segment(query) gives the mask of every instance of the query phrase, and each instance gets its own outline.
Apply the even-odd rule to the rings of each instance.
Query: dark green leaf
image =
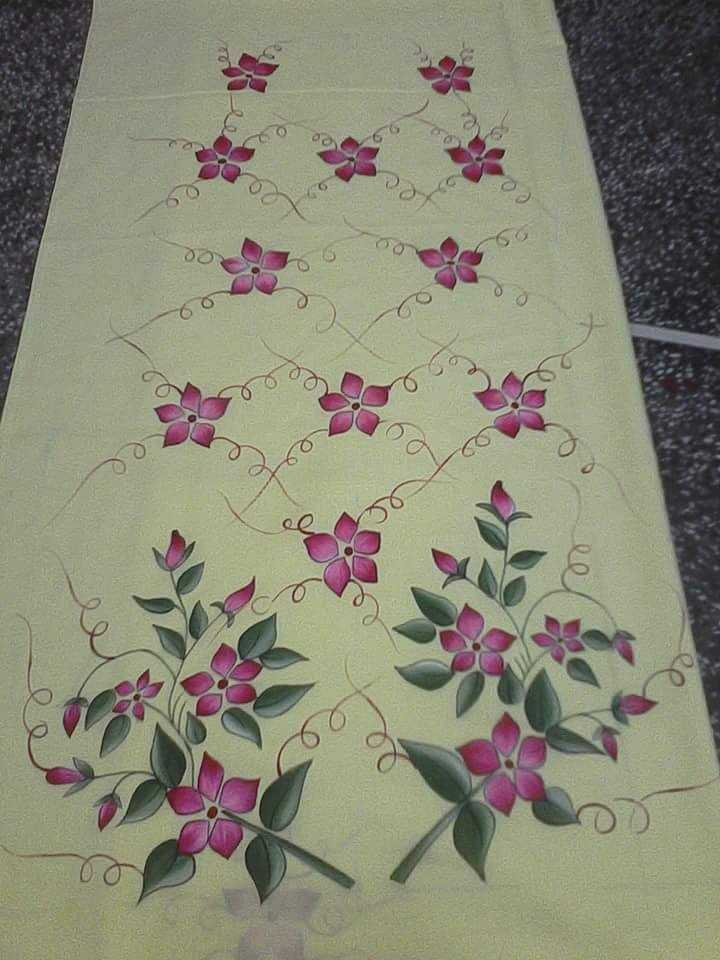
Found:
[[[162,843],[149,854],[144,867],[142,889],[138,903],[157,890],[166,887],[175,887],[183,884],[191,880],[195,872],[195,862],[194,857],[177,853],[177,840],[173,839]]]
[[[484,510],[485,510],[494,516],[501,524],[505,523],[504,519],[502,516],[492,504],[487,502],[480,502],[475,504],[475,506]]]
[[[628,725],[629,723],[627,716],[620,707],[620,702],[623,694],[620,692],[613,697],[611,704],[611,710],[616,721],[624,725]]]
[[[152,549],[157,564],[163,571],[167,571],[168,569],[164,556],[160,551],[153,547]]]
[[[445,662],[428,659],[415,662],[403,667],[395,667],[396,671],[408,682],[425,690],[437,690],[449,682],[453,675],[453,671]]]
[[[102,740],[100,750],[100,756],[104,757],[116,749],[126,739],[131,727],[131,723],[130,718],[122,714],[116,716],[110,721],[105,729]]]
[[[224,711],[221,718],[222,725],[228,732],[236,736],[242,737],[253,742],[260,748],[262,747],[262,738],[260,728],[256,720],[249,714],[238,707],[233,707]]]
[[[494,524],[476,517],[475,519],[480,534],[484,541],[491,547],[496,550],[501,551],[505,550],[507,546],[507,535],[504,529]]]
[[[265,901],[281,883],[286,873],[287,863],[285,855],[279,844],[269,838],[258,835],[249,843],[245,853],[245,859],[246,867],[258,893],[261,904]]]
[[[189,619],[189,631],[191,636],[196,640],[202,636],[208,624],[208,616],[201,602],[197,601],[194,606]]]
[[[496,596],[498,585],[497,581],[490,564],[484,559],[478,579],[478,586],[488,597],[493,598]]]
[[[199,584],[203,574],[204,568],[204,563],[199,563],[189,568],[179,577],[176,588],[179,595],[184,595],[193,591]]]
[[[515,673],[512,667],[508,665],[505,669],[498,684],[497,691],[499,699],[504,703],[508,705],[521,703],[525,695],[525,690],[521,682]]]
[[[608,638],[606,634],[599,630],[592,629],[584,632],[582,638],[586,645],[592,649],[598,651],[609,650],[612,646],[612,641]]]
[[[307,761],[286,771],[268,786],[261,799],[259,810],[261,820],[264,826],[271,830],[282,831],[292,822],[298,810],[306,777],[312,761]]]
[[[145,611],[155,614],[165,614],[171,612],[175,607],[175,602],[167,598],[142,598],[133,594],[134,601]]]
[[[425,619],[419,618],[408,621],[393,628],[398,633],[417,643],[429,643],[436,637],[436,628],[431,622]]]
[[[63,797],[67,797],[72,795],[86,788],[92,781],[92,779],[86,779],[84,780],[78,781],[70,785],[67,790],[64,790]]]
[[[182,634],[175,630],[155,624],[153,625],[162,646],[169,654],[181,660],[184,658],[186,650],[185,640]]]
[[[558,726],[552,726],[546,730],[546,738],[549,745],[553,748],[561,752],[569,754],[586,753],[591,753],[603,755],[603,751],[597,748],[593,743],[579,735],[570,729]]]
[[[314,685],[312,682],[308,684],[291,685],[279,684],[266,689],[258,696],[253,705],[254,712],[262,717],[267,718],[280,716],[288,711],[299,702]]]
[[[133,823],[147,819],[156,813],[163,804],[166,794],[165,788],[158,780],[151,778],[140,783],[133,793],[130,800],[122,823]]]
[[[307,661],[307,658],[295,651],[284,647],[275,647],[258,657],[265,668],[272,669],[283,669],[297,663]]]
[[[513,522],[519,519],[526,518],[531,518],[531,515],[528,513],[520,511],[515,511],[507,520],[508,524]]]
[[[249,659],[259,657],[269,651],[275,644],[277,637],[276,613],[271,616],[247,628],[239,638],[237,647],[241,659]]]
[[[557,723],[562,715],[560,703],[556,693],[549,679],[546,670],[542,669],[536,676],[529,687],[525,700],[525,711],[529,722],[536,731],[543,732],[549,727]]]
[[[206,739],[207,731],[203,722],[193,714],[188,713],[186,717],[185,731],[186,739],[194,745],[200,744]]]
[[[485,863],[495,830],[495,818],[493,813],[485,804],[475,801],[470,801],[463,807],[454,823],[453,836],[455,848],[460,855],[471,867],[484,882],[485,880]]]
[[[472,787],[470,776],[464,763],[457,753],[434,745],[412,741],[400,740],[400,744],[406,752],[410,760],[431,789],[444,799],[454,803],[459,803],[467,799],[470,794]]]
[[[532,809],[534,816],[540,821],[548,825],[561,826],[580,823],[570,798],[565,791],[557,787],[547,787],[545,800],[532,802]]]
[[[508,607],[519,604],[524,598],[526,591],[526,582],[525,577],[521,576],[509,582],[505,587],[503,591],[503,604]]]
[[[77,770],[81,773],[88,779],[92,779],[94,776],[94,769],[88,762],[80,758],[73,757],[73,764]]]
[[[567,672],[570,677],[576,681],[590,684],[599,687],[600,685],[594,672],[590,666],[585,660],[578,658],[570,658],[567,662]]]
[[[509,564],[515,568],[524,570],[533,568],[546,554],[546,551],[527,550],[516,552],[509,560]]]
[[[159,781],[168,788],[178,786],[181,782],[186,769],[186,760],[184,752],[177,744],[157,723],[150,754],[151,769]]]
[[[438,626],[449,626],[453,624],[457,616],[457,609],[453,603],[441,596],[414,586],[411,591],[418,607],[423,615],[434,624]]]
[[[459,718],[477,702],[483,691],[485,683],[485,677],[480,671],[472,671],[464,676],[458,687],[456,698],[456,716]]]
[[[116,695],[114,690],[108,689],[97,694],[90,703],[85,718],[85,729],[88,730],[96,723],[102,719],[110,712],[116,701]]]

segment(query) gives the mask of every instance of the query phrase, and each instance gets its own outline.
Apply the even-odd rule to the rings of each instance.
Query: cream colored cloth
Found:
[[[506,960],[714,958],[718,948],[718,774],[606,225],[561,36],[549,0],[387,3],[98,0],[2,428],[4,654],[0,930],[3,957],[291,960]]]

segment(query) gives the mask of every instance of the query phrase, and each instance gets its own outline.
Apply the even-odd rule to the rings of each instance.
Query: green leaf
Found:
[[[627,716],[620,707],[620,702],[623,694],[619,691],[613,698],[611,702],[611,711],[616,721],[624,725],[629,725],[629,720]]]
[[[276,647],[259,656],[259,658],[264,667],[271,669],[283,669],[300,662],[305,662],[308,658],[297,652],[289,648],[281,647]]]
[[[73,757],[73,764],[78,771],[84,775],[87,779],[91,779],[95,776],[93,767],[86,761],[80,758]]]
[[[457,609],[453,603],[441,596],[414,586],[411,591],[418,607],[423,615],[434,624],[438,626],[449,626],[453,624],[457,616]]]
[[[487,560],[484,559],[478,579],[478,586],[483,593],[492,599],[497,595],[498,583],[490,565]]]
[[[179,577],[176,587],[178,594],[184,595],[193,591],[199,584],[203,574],[205,564],[201,562],[189,568]]]
[[[483,691],[485,683],[485,677],[480,671],[473,671],[464,676],[458,687],[456,698],[456,717],[460,717],[476,703]]]
[[[422,689],[430,691],[439,689],[449,682],[453,675],[451,668],[443,662],[437,660],[427,659],[418,661],[403,667],[395,667],[396,671],[408,682]]]
[[[472,787],[470,776],[464,763],[457,753],[434,745],[412,741],[400,740],[400,744],[406,752],[413,765],[433,791],[444,799],[454,803],[461,803],[469,797]]]
[[[480,535],[487,544],[494,549],[500,551],[504,551],[507,546],[507,535],[504,529],[494,524],[476,517],[475,519]]]
[[[592,649],[598,651],[609,650],[612,646],[612,641],[608,638],[606,634],[599,630],[592,629],[584,632],[582,638],[586,645]]]
[[[436,634],[435,626],[429,621],[425,619],[419,618],[408,621],[393,628],[398,633],[417,643],[429,643],[435,638]]]
[[[508,607],[519,604],[523,599],[526,593],[526,581],[524,575],[509,582],[505,587],[503,591],[503,604]]]
[[[546,554],[546,551],[527,550],[516,552],[510,559],[509,563],[513,568],[525,570],[533,568]]]
[[[585,660],[578,658],[570,658],[567,662],[567,672],[570,677],[576,681],[590,684],[599,687],[601,687],[594,672],[590,666]]]
[[[177,853],[177,840],[173,839],[164,842],[151,851],[146,861],[143,873],[143,881],[142,890],[138,902],[140,902],[152,893],[164,887],[175,887],[183,884],[191,880],[195,872],[195,861],[194,857]]]
[[[589,753],[604,755],[604,752],[596,747],[593,743],[579,735],[570,729],[558,726],[552,726],[546,730],[545,736],[549,745],[560,752],[568,754]]]
[[[282,831],[292,822],[296,815],[299,807],[306,777],[312,762],[308,761],[286,770],[282,775],[270,784],[264,792],[259,807],[260,818],[264,826],[271,830]]]
[[[533,516],[526,512],[519,511],[515,511],[507,520],[508,524],[520,519],[526,518],[529,519]]]
[[[156,724],[150,757],[151,769],[159,781],[168,788],[178,786],[181,782],[186,770],[186,760],[184,752],[177,744],[160,726]]]
[[[229,733],[249,740],[254,743],[260,748],[262,747],[262,739],[260,727],[255,719],[249,714],[238,707],[233,707],[224,711],[221,718],[222,725]]]
[[[160,551],[153,547],[152,549],[157,564],[160,569],[167,572],[168,568],[163,555]]]
[[[157,779],[151,778],[140,783],[131,796],[125,815],[120,823],[135,823],[149,818],[159,810],[165,800],[166,792],[165,788]]]
[[[171,612],[175,607],[175,602],[167,598],[142,598],[133,594],[134,601],[145,611],[155,614],[165,614]]]
[[[512,667],[508,665],[505,669],[499,682],[497,688],[498,697],[503,703],[508,705],[521,703],[525,695],[525,690],[523,685],[515,673]]]
[[[475,506],[484,510],[492,514],[501,524],[505,524],[505,520],[495,507],[491,503],[485,502],[480,502],[475,504]]]
[[[247,628],[239,638],[237,647],[239,654],[242,659],[256,658],[268,652],[275,644],[277,637],[276,613],[271,616]]]
[[[131,727],[131,722],[129,718],[123,714],[119,714],[110,721],[105,729],[102,740],[100,750],[100,757],[104,757],[119,747],[128,735]]]
[[[289,685],[282,684],[273,686],[264,690],[253,703],[253,711],[260,716],[266,718],[280,716],[288,711],[299,702],[314,685],[312,682],[308,684]]]
[[[86,779],[84,780],[78,781],[70,785],[67,790],[64,790],[63,797],[67,797],[72,795],[86,788],[92,781],[92,779]]]
[[[188,741],[194,745],[202,743],[206,739],[207,731],[203,722],[193,714],[188,713],[186,717],[185,734]]]
[[[534,816],[540,821],[548,825],[557,826],[562,826],[580,823],[569,795],[559,787],[547,787],[545,800],[532,802],[532,809]]]
[[[453,834],[454,845],[457,851],[484,882],[485,880],[485,863],[495,830],[495,818],[493,813],[485,804],[475,801],[470,801],[463,807],[454,823]]]
[[[90,703],[85,718],[85,730],[89,730],[93,725],[101,720],[110,712],[116,701],[116,695],[114,690],[108,689],[97,694]]]
[[[528,719],[533,729],[539,732],[543,732],[558,722],[562,714],[560,703],[556,693],[547,675],[546,669],[541,669],[530,685],[525,700],[525,711]]]
[[[192,610],[189,621],[189,632],[193,639],[197,640],[202,636],[208,625],[208,616],[201,602],[197,601]]]
[[[184,658],[186,650],[185,640],[182,634],[175,630],[155,624],[153,625],[162,646],[169,654],[181,660]]]
[[[249,843],[245,853],[245,861],[248,872],[256,888],[261,904],[267,899],[281,883],[286,873],[287,865],[285,854],[279,844],[269,838],[258,835]]]

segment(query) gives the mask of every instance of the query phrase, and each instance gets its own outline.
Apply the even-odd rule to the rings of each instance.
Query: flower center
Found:
[[[360,409],[360,403],[356,402],[351,405],[352,410],[356,410]]]
[[[139,693],[135,693],[133,696],[132,700],[136,702],[138,701],[142,698],[141,697]]]
[[[353,552],[352,548],[348,546],[344,550],[344,552],[345,556],[352,556]]]
[[[258,274],[260,271],[259,267],[256,266],[251,268],[251,273],[254,274]]]
[[[219,811],[216,806],[211,806],[207,811],[207,816],[209,819],[213,819],[217,817]]]
[[[218,163],[222,165],[223,163],[224,165],[227,161],[227,158],[223,157],[219,157],[218,159]]]
[[[478,652],[481,648],[481,644],[477,641],[472,643],[472,649]]]
[[[228,681],[226,678],[222,678],[224,679],[219,680],[217,684],[218,689],[225,689],[228,685]]]
[[[516,410],[519,409],[519,403],[517,402],[512,402],[510,405],[512,409]]]
[[[197,416],[193,414],[192,414],[188,416],[188,422],[193,423],[197,421]]]
[[[507,758],[504,762],[504,766],[508,769],[512,769],[514,768],[514,764],[512,760],[508,759]]]

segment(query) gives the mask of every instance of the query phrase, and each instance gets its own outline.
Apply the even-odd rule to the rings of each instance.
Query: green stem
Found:
[[[421,839],[395,869],[392,873],[390,879],[398,883],[404,884],[408,879],[421,860],[435,842],[460,813],[461,805],[457,805],[445,813]]]
[[[135,775],[146,775],[151,777],[155,775],[150,771],[140,770],[133,770],[129,771],[112,771],[112,772],[95,775],[92,780],[96,781],[102,779],[114,777],[119,777],[120,779],[116,785],[115,790],[121,781],[129,777]]]
[[[597,720],[596,714],[607,713],[612,713],[612,709],[608,708],[601,708],[590,711],[583,711],[564,716],[558,721],[558,725],[559,725],[577,717],[586,717],[596,722],[600,723],[601,721]]]
[[[91,678],[101,669],[114,661],[118,660],[131,655],[142,653],[152,657],[159,661],[173,678],[175,676],[174,672],[168,663],[157,653],[147,648],[135,648],[131,650],[122,652],[99,664],[90,671],[78,690],[77,696],[81,695]]]

